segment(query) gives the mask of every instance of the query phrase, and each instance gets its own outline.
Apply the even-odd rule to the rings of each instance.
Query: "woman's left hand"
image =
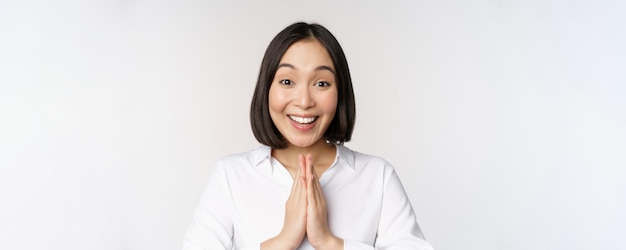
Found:
[[[307,210],[306,231],[307,239],[315,249],[343,249],[343,240],[333,235],[329,228],[326,201],[323,194],[317,173],[316,173],[312,163],[312,158],[310,154],[306,156],[300,155],[299,159],[301,165],[305,165],[306,169]]]

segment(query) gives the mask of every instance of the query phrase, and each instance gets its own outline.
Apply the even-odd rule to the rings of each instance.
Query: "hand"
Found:
[[[306,232],[307,238],[311,244],[316,249],[343,249],[343,240],[334,236],[329,229],[326,202],[319,182],[319,178],[312,164],[312,158],[309,153],[306,157],[302,155],[299,156],[300,167],[305,167],[306,175],[307,210],[306,223]]]
[[[293,183],[290,195],[287,200],[285,210],[285,215],[283,227],[279,235],[266,241],[261,244],[261,249],[295,249],[300,245],[304,238],[306,230],[307,195],[306,188],[306,173],[305,166],[301,165],[299,168]]]

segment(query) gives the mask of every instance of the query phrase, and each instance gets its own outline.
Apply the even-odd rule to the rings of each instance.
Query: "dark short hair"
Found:
[[[348,64],[344,53],[338,41],[326,28],[318,24],[311,24],[299,22],[287,27],[277,34],[269,44],[262,61],[260,71],[251,104],[250,115],[251,126],[255,137],[262,144],[275,148],[285,148],[287,143],[274,124],[269,114],[269,90],[281,59],[288,48],[296,42],[307,39],[314,39],[320,42],[327,50],[333,62],[338,93],[338,100],[335,115],[324,135],[324,139],[330,143],[339,144],[350,141],[353,130],[356,112],[354,94]]]

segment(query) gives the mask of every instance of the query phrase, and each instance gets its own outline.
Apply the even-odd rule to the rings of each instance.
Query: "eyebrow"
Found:
[[[315,71],[327,70],[336,75],[336,73],[332,67],[324,65],[322,65],[315,68]],[[277,69],[281,68],[282,67],[287,67],[295,70],[297,69],[294,65],[287,63],[282,63],[278,65]]]

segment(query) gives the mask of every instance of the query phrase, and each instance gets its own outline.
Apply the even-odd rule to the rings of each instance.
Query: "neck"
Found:
[[[313,162],[313,165],[320,176],[334,161],[336,154],[336,147],[332,144],[327,144],[323,139],[307,147],[299,147],[289,144],[285,149],[272,149],[272,156],[276,159],[291,172],[296,173],[299,165],[298,158],[300,154],[304,155],[311,154]]]

